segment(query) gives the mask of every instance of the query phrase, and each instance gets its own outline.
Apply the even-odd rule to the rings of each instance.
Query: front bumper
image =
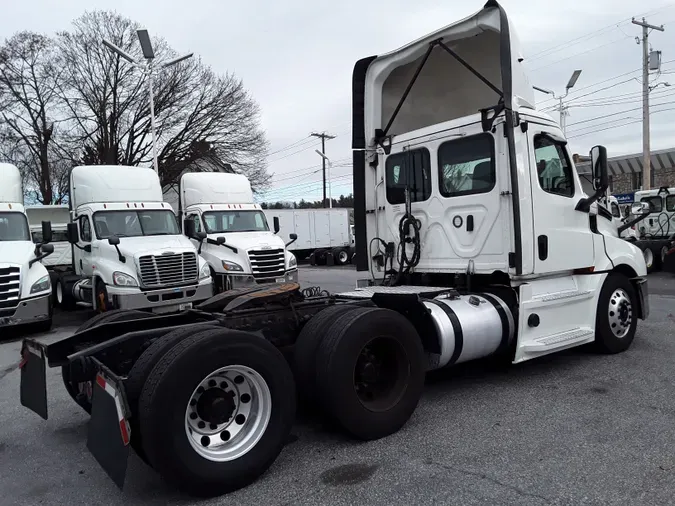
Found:
[[[20,301],[13,315],[3,316],[0,317],[0,326],[10,326],[34,323],[51,319],[51,302],[50,300],[51,294],[40,296]]]
[[[213,286],[210,278],[193,285],[145,291],[138,288],[127,288],[107,285],[108,294],[114,307],[120,309],[149,309],[158,313],[176,311],[187,308],[187,304],[200,302],[213,296]]]
[[[640,318],[644,320],[648,318],[650,312],[648,282],[647,277],[641,277],[633,279],[637,293],[640,306]]]
[[[256,280],[252,274],[225,274],[219,273],[215,275],[218,277],[218,286],[226,287],[226,290],[256,286],[261,284],[280,283],[297,282],[298,278],[298,271],[297,268],[286,272],[283,277],[269,279],[264,281]]]

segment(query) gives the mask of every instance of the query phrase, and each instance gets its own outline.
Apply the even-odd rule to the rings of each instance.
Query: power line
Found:
[[[568,136],[567,139],[570,139],[584,136],[589,135],[603,131],[611,129],[618,128],[629,125],[642,122],[642,119],[638,119],[619,125],[614,125],[583,133],[575,135]],[[668,111],[675,110],[675,108],[667,108],[669,109],[663,109],[658,111],[654,111],[650,114],[655,114]],[[629,119],[628,117],[623,119]]]
[[[641,107],[638,107],[620,111],[613,113],[584,120],[569,124],[568,126],[572,126],[590,122],[597,121],[597,120],[622,114],[639,110],[641,109]],[[659,104],[654,104],[654,108],[662,105],[672,105],[672,101]]]
[[[270,156],[287,150],[296,147],[301,144],[305,143],[311,140],[314,140],[309,136],[306,137],[286,146],[275,151],[268,153],[268,156]]]
[[[273,160],[269,160],[271,163],[279,161],[286,158],[290,157],[318,146],[319,145],[315,143],[308,146],[280,157]],[[301,146],[296,146],[299,147]]]

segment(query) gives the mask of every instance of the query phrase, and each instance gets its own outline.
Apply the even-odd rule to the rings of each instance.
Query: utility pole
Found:
[[[321,139],[322,146],[321,151],[322,155],[322,163],[323,185],[323,207],[326,208],[327,207],[326,202],[326,161],[327,159],[325,151],[325,141],[328,140],[333,139],[336,137],[325,133],[327,132],[317,133],[314,132],[309,135]]]
[[[663,32],[665,28],[662,26],[649,25],[643,17],[641,22],[633,18],[632,23],[642,27],[642,37],[641,42],[638,38],[638,44],[641,43],[643,47],[643,130],[643,190],[651,189],[651,170],[650,147],[650,134],[649,89],[649,49],[648,38],[650,29],[657,30]]]

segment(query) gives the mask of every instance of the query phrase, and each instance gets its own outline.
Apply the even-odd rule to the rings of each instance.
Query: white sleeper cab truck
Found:
[[[599,146],[592,149],[593,192],[583,192],[566,140],[554,119],[536,110],[514,29],[500,4],[491,0],[475,15],[445,27],[395,51],[358,61],[353,72],[353,161],[357,269],[368,277],[349,293],[328,294],[314,286],[301,290],[296,282],[222,292],[187,312],[149,317],[132,311],[115,314],[117,321],[91,320],[78,332],[48,346],[27,338],[23,344],[24,365],[21,371],[21,403],[47,419],[45,365],[68,369],[70,381],[93,390],[93,401],[80,404],[92,413],[87,447],[118,486],[123,486],[130,447],[170,483],[199,496],[221,494],[249,484],[267,469],[283,449],[294,423],[297,390],[306,404],[322,411],[328,420],[359,441],[385,437],[400,429],[414,412],[422,394],[426,372],[485,357],[515,364],[588,343],[604,353],[620,353],[630,348],[639,321],[649,314],[645,261],[638,247],[620,238],[610,212],[599,211],[597,200],[608,189],[607,150]],[[416,418],[416,425],[435,423],[423,413]],[[462,411],[461,399],[447,409]]]
[[[198,254],[194,246],[181,232],[171,207],[162,200],[162,192],[157,174],[150,168],[118,166],[77,166],[70,172],[71,220],[67,227],[69,240],[73,247],[71,269],[58,273],[56,295],[57,304],[70,309],[78,302],[87,302],[100,312],[115,309],[149,309],[155,312],[166,312],[189,308],[193,303],[209,298],[212,294],[212,285],[208,265]]]
[[[297,236],[290,233],[287,245],[279,234],[279,218],[273,219],[274,231],[270,230],[266,217],[259,205],[254,203],[252,190],[248,179],[244,175],[224,173],[199,172],[183,174],[179,186],[179,216],[184,232],[193,242],[209,265],[217,293],[230,289],[269,283],[281,283],[297,281],[298,272],[296,257],[286,249]]]
[[[31,238],[23,203],[23,192],[21,176],[16,166],[0,162],[0,329],[16,325],[35,324],[36,330],[48,330],[52,323],[51,286],[49,274],[46,269],[40,262],[53,252],[53,246],[49,243],[51,239],[51,227],[48,221],[41,223],[41,241],[35,244]]]
[[[647,203],[649,207],[649,215],[633,226],[636,244],[643,252],[648,271],[656,270],[661,268],[675,238],[675,188],[662,187],[657,189],[635,191],[634,198],[634,203]]]

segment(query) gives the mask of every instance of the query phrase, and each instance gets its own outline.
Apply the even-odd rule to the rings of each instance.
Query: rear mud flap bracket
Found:
[[[128,422],[129,411],[121,381],[98,362],[99,370],[93,388],[92,407],[91,418],[88,425],[87,448],[109,476],[119,488],[123,489],[128,462],[130,438],[131,434]]]
[[[48,419],[47,394],[46,387],[46,358],[43,345],[36,341],[31,339],[25,339],[22,344],[20,368],[20,401],[22,405],[30,409],[46,420]]]

